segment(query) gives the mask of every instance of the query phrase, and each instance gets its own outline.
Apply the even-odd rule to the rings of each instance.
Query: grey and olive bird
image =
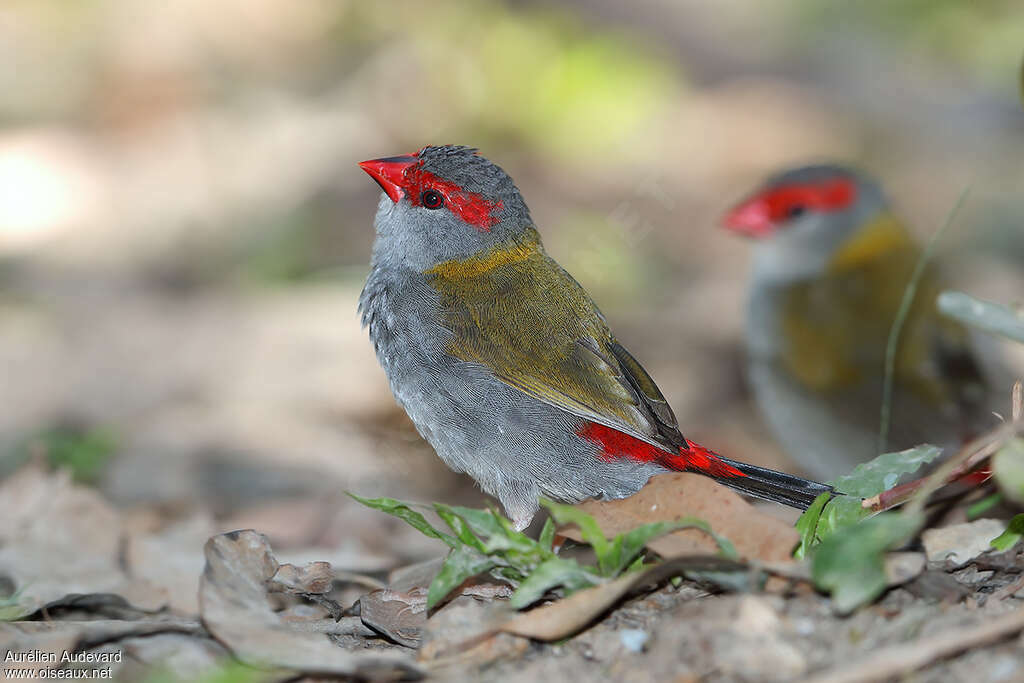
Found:
[[[888,435],[882,443],[881,414],[888,337],[922,250],[904,224],[893,214],[879,184],[859,172],[833,164],[790,169],[771,178],[724,216],[727,228],[755,239],[752,271],[749,282],[746,334],[749,376],[757,404],[781,445],[809,474],[829,480],[882,452],[928,443],[952,447],[991,425],[986,386],[964,327],[938,314],[935,300],[944,283],[939,268],[931,262],[925,267],[902,330],[894,358],[893,389]]]
[[[607,322],[583,288],[545,252],[530,213],[514,182],[503,170],[465,146],[437,146],[413,154],[361,162],[360,166],[383,188],[376,217],[371,271],[359,302],[363,320],[395,396],[422,435],[451,469],[469,474],[488,493],[498,499],[518,529],[527,526],[538,509],[539,495],[565,502],[630,496],[653,475],[671,470],[699,472],[752,495],[804,508],[827,487],[789,475],[725,459],[684,438],[667,400],[637,360],[616,340]]]

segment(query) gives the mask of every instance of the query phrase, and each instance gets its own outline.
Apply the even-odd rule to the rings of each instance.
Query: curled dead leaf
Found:
[[[401,653],[384,650],[350,652],[332,642],[324,633],[295,627],[274,612],[268,600],[267,585],[280,568],[264,535],[251,530],[244,530],[214,536],[207,541],[205,548],[206,565],[200,581],[200,603],[202,620],[209,632],[244,663],[261,668],[280,668],[303,672],[360,677],[413,679],[421,676],[421,670],[410,657]]]
[[[396,591],[387,589],[374,591],[360,598],[360,617],[365,625],[395,642],[410,648],[418,648],[421,642],[422,632],[427,620],[426,606],[427,602],[427,588],[414,588],[407,592]]]
[[[4,514],[0,515],[0,580],[17,599],[2,615],[9,619],[30,614],[69,595],[114,594],[121,596],[136,608],[149,611],[158,610],[166,604],[166,596],[146,580],[129,577],[121,566],[122,521],[117,511],[94,490],[74,483],[66,471],[51,473],[31,463],[0,483],[0,500],[4,500]]]
[[[714,532],[730,540],[742,558],[767,562],[792,562],[791,552],[799,540],[799,535],[793,527],[758,510],[736,493],[704,476],[690,473],[666,473],[654,477],[636,494],[628,498],[603,501],[592,500],[582,503],[580,507],[594,518],[602,530],[609,538],[647,523],[674,520],[684,517],[695,517],[706,521]],[[711,537],[697,529],[684,529],[653,539],[646,544],[649,548],[666,558],[686,555],[716,553],[717,546]],[[583,539],[574,525],[559,528],[559,533],[578,541]]]
[[[629,593],[643,585],[653,585],[687,570],[724,571],[734,571],[746,568],[746,564],[716,556],[691,556],[670,559],[641,572],[632,573],[610,582],[579,591],[563,599],[529,611],[511,616],[495,628],[500,631],[543,641],[554,641],[573,635],[584,628]]]
[[[322,561],[315,561],[300,567],[290,564],[281,564],[268,584],[268,589],[272,592],[281,592],[300,595],[317,594],[321,595],[327,593],[331,590],[334,578],[330,563]]]

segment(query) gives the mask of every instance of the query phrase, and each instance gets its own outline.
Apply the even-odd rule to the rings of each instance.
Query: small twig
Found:
[[[892,679],[928,665],[938,660],[972,648],[998,642],[1024,629],[1024,608],[971,627],[947,629],[932,637],[914,642],[884,648],[865,658],[859,666],[848,662],[840,664],[825,672],[805,679],[803,683],[858,683]]]
[[[1024,415],[1024,382],[1017,380],[1014,384],[1011,393],[1011,413],[1013,421],[1020,421]]]
[[[1024,431],[1024,421],[1004,422],[991,431],[967,443],[959,452],[928,476],[894,487],[862,501],[862,507],[876,512],[886,510],[913,499],[918,503],[914,509],[921,510],[930,494],[940,487],[953,482],[967,474],[995,452],[1006,440],[1020,431]]]
[[[321,594],[309,593],[298,593],[298,595],[318,605],[326,610],[331,618],[336,622],[340,621],[345,614],[345,609],[336,601],[328,598]]]
[[[985,434],[969,442],[955,455],[934,471],[929,477],[925,478],[915,495],[909,502],[907,508],[909,512],[918,512],[922,510],[929,496],[940,487],[963,476],[997,451],[1001,445],[1024,430],[1024,421],[1010,421],[1002,424]]]
[[[961,193],[942,226],[934,232],[917,262],[904,293],[892,325],[886,346],[878,447],[877,453],[886,453],[891,416],[891,409],[896,357],[902,330],[917,292],[919,283],[940,237],[947,231],[970,192],[969,185]]]
[[[1004,599],[1013,595],[1024,588],[1024,573],[1014,581],[991,594],[987,599],[985,605],[994,604]]]
[[[324,619],[311,621],[293,621],[285,622],[289,630],[310,633],[321,633],[331,635],[350,635],[369,638],[377,638],[381,635],[366,626],[359,617],[344,617],[337,621],[333,621]]]

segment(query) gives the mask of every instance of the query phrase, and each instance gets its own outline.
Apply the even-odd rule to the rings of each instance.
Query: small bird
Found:
[[[828,480],[887,450],[904,449],[920,443],[955,446],[992,422],[986,407],[988,393],[965,328],[937,313],[935,301],[943,283],[938,266],[926,265],[900,335],[894,365],[891,419],[887,442],[881,443],[880,429],[886,349],[891,328],[922,251],[904,224],[894,215],[878,183],[860,172],[836,165],[819,165],[788,170],[777,174],[724,215],[724,226],[756,240],[749,286],[746,333],[749,377],[757,405],[782,446],[809,474]]]
[[[804,508],[829,487],[797,477],[729,460],[684,438],[668,402],[644,368],[614,337],[604,317],[582,287],[546,253],[526,204],[509,175],[469,147],[430,145],[413,154],[364,161],[359,164],[383,189],[376,216],[371,271],[360,298],[360,313],[395,396],[422,435],[451,469],[467,473],[489,494],[498,499],[518,530],[526,527],[537,511],[541,494],[566,503],[589,498],[622,498],[637,492],[652,475],[668,471],[696,471],[752,495]]]

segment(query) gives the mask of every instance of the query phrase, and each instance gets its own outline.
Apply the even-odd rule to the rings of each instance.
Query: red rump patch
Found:
[[[421,194],[428,189],[432,189],[442,194],[445,199],[445,206],[465,222],[482,232],[489,232],[491,227],[500,221],[492,213],[501,209],[504,204],[500,201],[491,201],[479,194],[465,191],[457,185],[422,169],[418,163],[407,169],[404,174],[406,193],[411,203],[415,206],[421,205]]]
[[[831,178],[818,183],[790,184],[770,188],[734,207],[725,217],[724,222],[727,227],[737,232],[755,237],[761,237],[769,235],[782,224],[802,211],[815,210],[826,212],[838,211],[847,207],[855,200],[857,191],[853,180],[848,178]]]
[[[669,452],[622,432],[594,422],[586,422],[576,431],[579,436],[601,447],[601,457],[609,461],[626,458],[643,463],[656,463],[670,470],[697,472],[715,477],[740,477],[745,476],[742,472],[721,461],[716,453],[688,440],[689,449],[673,453]]]

